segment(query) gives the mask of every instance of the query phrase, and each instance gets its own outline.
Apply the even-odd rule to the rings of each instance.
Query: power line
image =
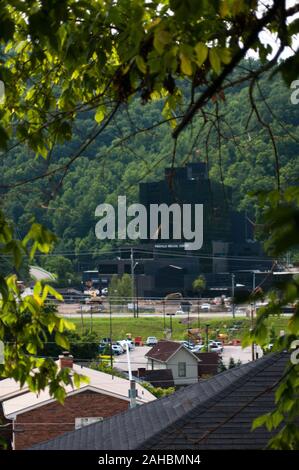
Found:
[[[215,259],[226,260],[247,261],[251,261],[264,262],[271,263],[271,259],[258,257],[233,255],[225,256],[215,255],[211,253],[199,254],[191,254],[191,250],[185,250],[185,255],[184,253],[168,250],[167,248],[158,250],[154,248],[152,249],[148,249],[134,248],[135,258],[138,254],[152,254],[154,258],[143,258],[142,261],[146,261],[155,260],[154,255],[164,255],[166,258],[168,254],[172,257],[181,257],[185,259],[194,258]],[[114,248],[114,249],[96,252],[96,251],[77,252],[73,251],[67,251],[44,254],[45,253],[38,254],[38,257],[45,257],[66,256],[76,256],[74,257],[91,255],[96,256],[103,256],[111,254],[121,254],[124,252],[130,252],[130,248]],[[130,257],[126,258],[120,258],[119,261],[130,262]],[[4,258],[12,258],[12,255],[0,255]],[[112,261],[116,261],[115,259]]]

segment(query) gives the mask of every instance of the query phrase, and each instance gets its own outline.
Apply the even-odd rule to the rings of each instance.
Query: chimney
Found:
[[[61,369],[64,368],[72,368],[73,366],[73,356],[67,351],[63,351],[61,356],[60,354],[59,357],[59,365]]]

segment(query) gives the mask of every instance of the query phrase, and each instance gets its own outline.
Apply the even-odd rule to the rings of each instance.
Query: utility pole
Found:
[[[128,368],[130,387],[129,392],[130,404],[130,408],[135,408],[136,406],[136,400],[137,396],[136,383],[132,376],[131,365],[130,359],[129,346],[128,341],[126,344],[127,360],[128,364]]]
[[[172,321],[172,317],[176,314],[172,313],[167,313],[167,316],[171,317],[170,318],[170,340],[172,337],[173,328]]]
[[[139,306],[138,295],[138,291],[136,288],[136,308],[137,306],[136,313],[136,317],[139,318]],[[137,283],[138,285],[138,283],[137,279],[139,278],[136,278]]]
[[[252,291],[254,297],[255,295],[256,283],[256,279],[255,272],[253,272],[253,278]],[[255,297],[254,300],[253,305],[255,311]]]
[[[113,364],[112,349],[112,315],[111,302],[109,299],[109,333],[110,339],[109,337],[110,343],[110,363],[111,369],[113,368]]]
[[[136,315],[135,312],[135,285],[134,268],[134,255],[133,248],[131,248],[131,285],[132,283],[131,289],[131,293],[133,305],[133,309],[134,319]]]
[[[256,360],[255,359],[255,344],[256,343],[252,342],[251,347],[252,357],[252,361]],[[251,332],[253,329],[253,305],[251,302],[251,310],[250,308],[251,316]]]
[[[236,275],[232,274],[232,314],[234,319],[235,317],[235,304],[234,300],[235,290],[235,276]]]
[[[253,329],[254,323],[254,315],[256,306],[255,301],[255,295],[256,283],[256,279],[255,272],[253,272],[253,281],[252,285],[253,301],[253,305],[251,302],[251,329]],[[255,343],[252,343],[252,361],[254,361],[256,359],[255,354]]]
[[[209,324],[207,324],[205,325],[206,329],[205,327],[206,333],[206,344],[207,352],[209,352]]]

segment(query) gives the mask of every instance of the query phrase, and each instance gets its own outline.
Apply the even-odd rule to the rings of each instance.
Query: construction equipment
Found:
[[[196,343],[201,342],[202,338],[200,334],[200,329],[198,328],[194,328],[192,329],[188,329],[188,338],[189,340],[193,340],[195,344]]]
[[[137,336],[136,338],[135,336],[134,342],[135,346],[143,346],[142,336],[141,338],[141,336]]]

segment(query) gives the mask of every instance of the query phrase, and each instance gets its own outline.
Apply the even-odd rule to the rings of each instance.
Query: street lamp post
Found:
[[[132,286],[131,287],[131,291],[133,307],[133,312],[134,318],[136,317],[135,300],[135,270],[136,266],[140,263],[136,262],[134,264],[134,255],[133,248],[131,248],[131,282]],[[137,315],[138,317],[138,314]]]
[[[135,319],[135,286],[134,269],[134,258],[133,249],[131,248],[131,284],[131,291],[133,306],[133,315]]]
[[[232,314],[234,319],[235,317],[235,304],[234,300],[235,292],[235,276],[236,275],[232,274]]]
[[[206,343],[207,353],[209,350],[209,326],[211,325],[207,324],[205,325],[206,339]]]
[[[167,316],[171,317],[170,318],[170,338],[172,338],[172,333],[173,329],[172,324],[172,317],[176,314],[172,313],[167,313]]]
[[[112,315],[111,302],[109,299],[109,327],[110,351],[110,362],[111,370],[113,367],[112,348]]]
[[[140,317],[139,316],[139,307],[138,294],[139,296],[138,287],[138,276],[137,274],[136,281],[136,318]]]

